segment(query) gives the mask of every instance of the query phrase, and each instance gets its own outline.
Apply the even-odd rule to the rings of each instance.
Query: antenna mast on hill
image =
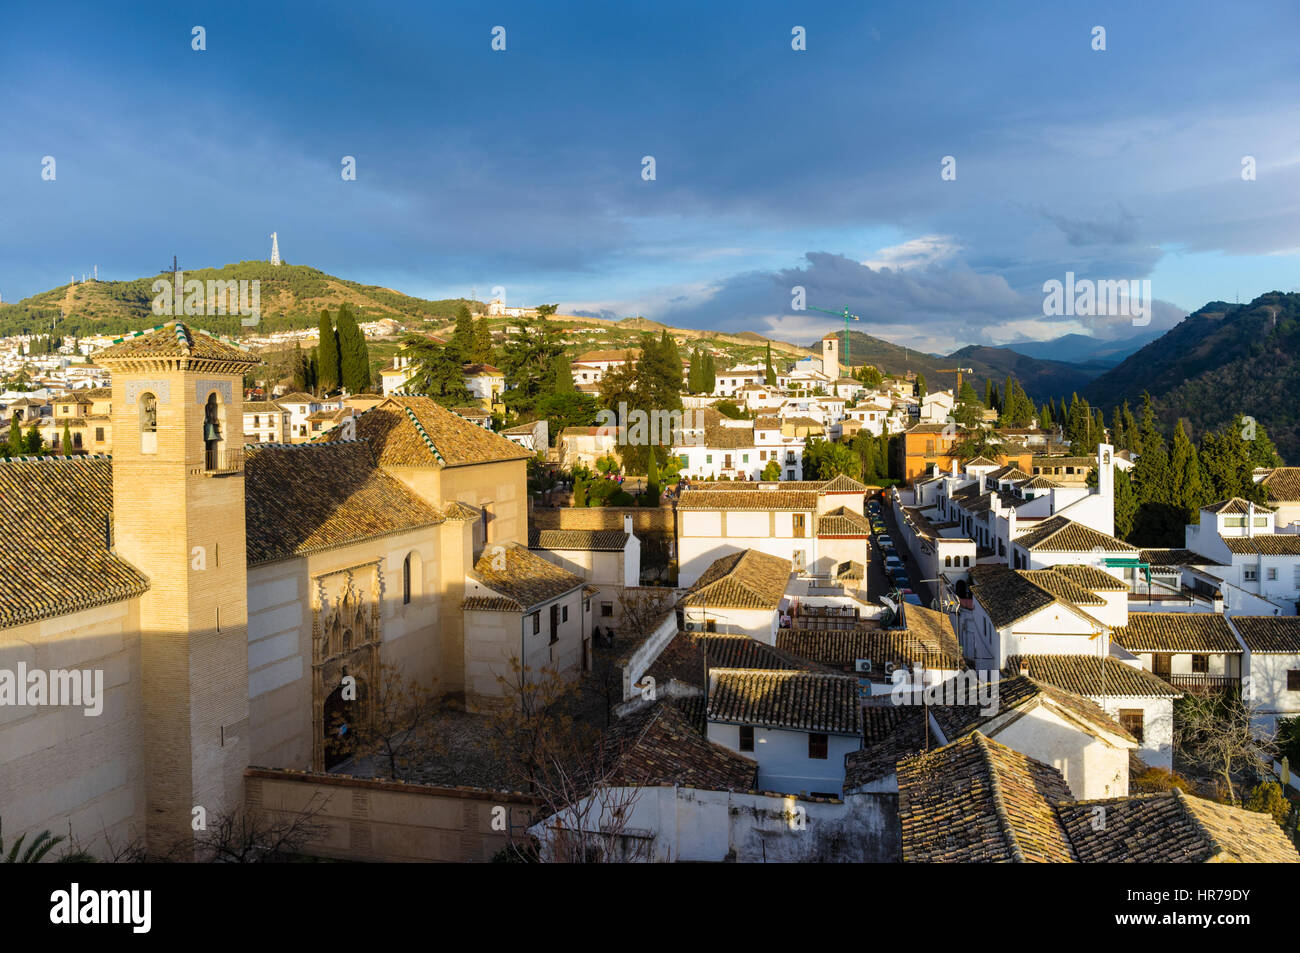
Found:
[[[272,267],[280,267],[281,261],[278,246],[278,234],[274,232],[270,234],[272,238],[271,263]]]

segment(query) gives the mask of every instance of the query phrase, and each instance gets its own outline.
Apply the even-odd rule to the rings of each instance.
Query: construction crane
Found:
[[[962,379],[961,375],[964,373],[969,374],[974,374],[973,369],[957,367],[959,368],[937,369],[941,373],[956,372],[956,388],[954,392],[954,402],[960,402],[960,396]]]
[[[861,320],[859,316],[850,313],[847,307],[839,312],[813,307],[809,310],[816,310],[821,312],[838,316],[843,316],[845,322],[844,355],[844,366],[851,370],[851,358],[849,334],[849,320],[857,321]]]

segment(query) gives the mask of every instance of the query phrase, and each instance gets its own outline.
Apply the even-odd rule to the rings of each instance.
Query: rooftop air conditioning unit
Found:
[[[697,628],[697,623],[689,621],[685,623],[685,630],[689,632],[694,632]]]
[[[858,673],[869,673],[872,669],[872,661],[869,659],[857,659],[855,662],[855,671]]]
[[[887,675],[891,675],[895,667],[895,663],[891,662],[885,662],[884,665],[884,673]]]

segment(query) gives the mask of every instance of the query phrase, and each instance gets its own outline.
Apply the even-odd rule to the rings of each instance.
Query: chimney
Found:
[[[1030,675],[1030,670],[1028,662],[1023,656],[1019,661],[1018,666],[1018,671],[1019,675],[1027,677]]]
[[[1250,539],[1254,534],[1253,530],[1254,524],[1255,504],[1251,500],[1247,505],[1246,528],[1246,536]]]
[[[633,535],[633,522],[631,514],[624,514],[623,520],[624,532],[630,535]]]
[[[1213,611],[1217,614],[1222,614],[1224,610],[1224,603],[1222,591],[1218,589],[1216,589],[1213,595]]]
[[[1008,535],[1007,544],[1008,562],[1010,561],[1012,544],[1016,536],[1017,526],[1017,516],[1015,508],[1011,507],[1008,511],[1007,516],[1007,529]]]

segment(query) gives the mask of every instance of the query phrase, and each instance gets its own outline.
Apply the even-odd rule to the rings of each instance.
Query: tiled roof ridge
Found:
[[[1210,849],[1210,857],[1214,858],[1229,852],[1218,840],[1209,828],[1204,825],[1200,818],[1187,801],[1187,795],[1176,786],[1172,792],[1180,808],[1190,824],[1205,840]]]
[[[191,328],[180,320],[174,320],[145,329],[125,334],[111,341],[110,346],[163,330],[169,325],[173,325],[177,342],[188,351],[193,345],[191,333],[195,332],[219,342],[251,354],[252,349],[224,335],[218,335],[201,328]]]
[[[408,406],[404,406],[404,410],[434,457],[439,463],[446,464],[445,459],[413,410]]]
[[[1027,860],[1015,834],[1011,820],[1005,809],[1001,782],[989,740],[981,731],[975,730],[969,736],[977,747],[989,772],[990,785],[996,821],[1004,836],[1013,861],[1023,863]]]
[[[61,462],[91,460],[112,460],[111,454],[103,453],[89,453],[85,454],[64,455],[60,454],[24,455],[13,456],[0,455],[0,462]]]
[[[369,437],[346,441],[324,441],[317,439],[302,443],[262,442],[245,443],[243,446],[245,450],[269,449],[291,449],[296,450],[306,448],[320,449],[319,448],[333,449],[371,443]]]

